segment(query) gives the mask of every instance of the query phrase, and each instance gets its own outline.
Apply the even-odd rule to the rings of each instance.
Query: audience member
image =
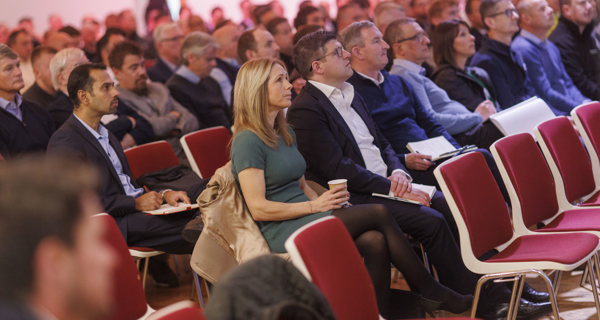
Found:
[[[561,15],[558,21],[558,24],[548,39],[553,42],[559,50],[564,65],[567,72],[575,85],[583,95],[593,100],[600,100],[600,87],[598,77],[598,68],[600,68],[599,53],[592,35],[594,27],[592,21],[596,13],[596,5],[594,0],[560,0]]]
[[[98,37],[100,29],[100,24],[94,19],[90,17],[85,17],[82,22],[81,32],[82,48],[90,61],[97,61],[96,55],[97,53],[97,49],[96,44]]]
[[[4,23],[0,23],[0,43],[3,44],[7,44],[10,32],[10,31],[9,27],[5,24]]]
[[[19,57],[14,51],[4,44],[0,44],[0,124],[0,139],[3,145],[0,151],[5,159],[11,158],[29,152],[41,152],[45,151],[50,137],[54,131],[54,125],[51,117],[46,110],[34,103],[22,99],[18,91],[23,88],[24,84],[21,71],[19,67]]]
[[[56,13],[49,15],[48,19],[49,29],[50,30],[54,31],[58,31],[63,27],[63,23],[62,19],[60,15]]]
[[[252,16],[251,12],[253,12],[253,5],[251,1],[249,0],[241,0],[239,3],[240,8],[242,15],[242,20],[239,24],[243,31],[253,28],[255,25],[253,20],[251,16]]]
[[[429,24],[427,20],[427,13],[432,0],[410,0],[410,9],[411,13],[410,17],[414,17],[424,30],[429,30]]]
[[[427,17],[429,25],[430,31],[436,27],[440,23],[447,20],[458,19],[459,17],[459,9],[458,2],[451,0],[434,0],[431,4],[427,12]]]
[[[188,18],[187,29],[187,33],[196,31],[207,32],[209,31],[203,19],[198,15],[191,15],[189,19]]]
[[[237,51],[238,57],[242,64],[249,60],[260,58],[279,58],[280,54],[279,53],[280,48],[275,41],[271,33],[261,27],[259,27],[254,29],[245,31],[239,38]]]
[[[159,26],[166,24],[173,23],[172,19],[168,11],[151,10],[148,17],[148,25],[147,23],[148,32],[145,37],[141,40],[141,44],[144,51],[144,58],[148,60],[152,60],[154,61],[159,58],[153,35],[154,30]]]
[[[466,0],[465,7],[465,14],[469,21],[470,27],[470,33],[475,37],[475,41],[476,51],[480,49],[485,37],[487,34],[487,30],[482,20],[480,9],[481,0]]]
[[[518,53],[511,50],[510,46],[513,36],[518,30],[517,20],[519,16],[511,0],[481,0],[480,12],[485,26],[489,30],[488,35],[481,47],[471,59],[470,65],[479,67],[485,70],[489,75],[495,88],[499,105],[503,109],[508,108],[534,95],[534,91],[526,72],[522,56]]]
[[[183,33],[177,24],[177,23],[172,22],[159,25],[159,26],[154,29],[153,34],[154,43],[158,56],[156,63],[150,68],[147,71],[150,80],[162,83],[165,83],[177,69],[180,63],[180,52],[183,39]]]
[[[231,147],[232,169],[238,181],[250,212],[260,228],[272,252],[285,252],[284,241],[294,231],[305,224],[328,215],[336,216],[344,223],[365,257],[365,263],[373,280],[380,312],[387,317],[393,316],[391,312],[393,301],[390,294],[389,277],[390,258],[403,273],[413,289],[429,299],[441,301],[441,308],[452,309],[455,313],[467,309],[472,301],[470,295],[461,295],[448,289],[434,280],[411,249],[409,243],[400,229],[382,205],[357,205],[347,208],[342,208],[343,203],[348,200],[349,194],[342,185],[319,196],[305,183],[304,174],[306,166],[296,146],[293,130],[286,125],[283,112],[291,103],[290,89],[291,85],[287,80],[287,72],[282,64],[272,59],[262,59],[249,62],[242,67],[235,94],[236,133]]]
[[[486,149],[495,141],[504,135],[487,119],[496,112],[494,104],[488,100],[481,102],[473,113],[457,101],[451,100],[446,91],[439,87],[431,80],[423,75],[421,64],[430,57],[429,42],[422,29],[413,18],[405,18],[394,22],[386,29],[384,40],[391,45],[395,60],[389,74],[399,75],[411,85],[418,99],[426,110],[461,145],[473,144]],[[411,38],[413,34],[417,35],[421,34],[422,41],[412,40],[405,40]]]
[[[319,9],[313,6],[310,5],[300,8],[293,22],[295,29],[298,30],[302,27],[308,25],[318,25],[324,27],[325,23],[325,19]]]
[[[104,226],[91,219],[91,215],[103,211],[95,191],[100,178],[93,168],[78,161],[56,158],[30,157],[3,164],[0,170],[0,259],[0,319],[23,319],[36,320],[49,319],[101,319],[110,317],[114,304],[113,276],[117,265],[117,254],[104,240]]]
[[[66,25],[68,26],[64,26],[57,31],[62,32],[63,32],[67,34],[71,37],[71,41],[69,45],[69,47],[82,48],[81,32],[74,27],[70,25]]]
[[[113,48],[118,44],[126,40],[125,35],[123,31],[117,28],[108,28],[102,38],[98,39],[97,46],[97,55],[98,61],[108,66],[110,65],[108,57]],[[111,68],[108,68],[107,71],[117,86],[118,82],[114,75]]]
[[[33,45],[32,36],[24,29],[17,29],[10,33],[7,44],[18,56],[23,79],[25,85],[23,90],[27,90],[35,82],[35,78],[31,61],[31,55],[33,51]]]
[[[338,14],[337,12],[336,22],[337,32],[339,33],[346,27],[351,24],[351,23],[368,19],[368,11],[362,8],[358,3],[354,2],[348,2],[348,3],[338,8]]]
[[[49,66],[53,85],[56,92],[53,100],[49,104],[45,106],[52,116],[56,128],[58,128],[70,117],[73,112],[73,103],[69,100],[67,85],[70,74],[74,68],[89,61],[82,50],[77,48],[68,48],[58,51],[51,60]]]
[[[120,28],[119,22],[119,18],[117,14],[111,13],[105,17],[104,25],[106,29],[113,28]]]
[[[374,22],[377,28],[384,34],[388,25],[394,21],[406,17],[405,10],[402,6],[391,1],[384,1],[377,4],[374,10]]]
[[[467,66],[467,61],[475,52],[474,38],[468,32],[468,26],[464,21],[456,20],[442,22],[432,34],[433,42],[433,49],[436,61],[437,67],[436,71],[432,74],[432,79],[436,84],[447,92],[451,99],[455,100],[466,106],[470,110],[474,112],[481,103],[487,100],[492,101],[498,110],[498,106],[494,87],[486,71],[480,68],[472,66]]]
[[[294,67],[292,59],[293,51],[293,33],[289,23],[286,18],[280,17],[276,17],[267,23],[265,27],[272,35],[274,37],[275,43],[279,46],[280,50],[280,59],[286,64],[286,69],[292,71]]]
[[[143,44],[143,40],[139,36],[137,32],[137,26],[136,19],[134,14],[131,9],[127,9],[120,12],[118,16],[119,28],[125,33],[125,37],[129,40],[133,41],[141,45]]]
[[[217,81],[222,92],[222,94],[228,106],[232,106],[232,94],[236,78],[240,65],[237,54],[238,50],[238,41],[242,32],[239,27],[233,24],[229,24],[219,28],[212,35],[215,40],[219,45],[216,56],[216,65],[211,71],[210,76]]]
[[[59,51],[66,48],[72,47],[76,48],[79,46],[73,46],[73,38],[68,34],[64,32],[60,31],[52,31],[45,40],[44,44],[47,46]]]
[[[172,98],[166,86],[160,83],[149,81],[145,70],[142,49],[135,43],[127,41],[116,45],[109,55],[109,62],[114,74],[119,81],[118,92],[121,99],[149,122],[152,126],[155,139],[166,139],[171,145],[182,162],[186,161],[179,139],[182,135],[198,129],[198,121],[196,117]]]
[[[546,0],[521,0],[517,7],[519,12],[521,32],[512,42],[511,48],[522,55],[526,66],[526,71],[537,96],[544,100],[557,115],[569,115],[571,110],[575,107],[590,100],[581,94],[567,73],[560,57],[560,53],[554,44],[546,39],[546,34],[554,24],[553,17],[553,9],[547,5]]]
[[[56,91],[53,85],[50,69],[50,62],[52,58],[57,52],[55,49],[45,46],[39,46],[34,49],[31,59],[36,81],[29,89],[24,92],[23,97],[24,99],[35,103],[45,108],[47,108],[54,98]]]
[[[211,24],[209,28],[213,32],[219,24],[226,19],[224,15],[223,8],[219,6],[214,6],[216,7],[213,7],[210,14],[211,20]]]
[[[34,24],[33,20],[30,16],[26,16],[19,19],[17,27],[13,30],[24,29],[25,29],[30,36],[34,47],[35,47],[41,44],[41,42],[40,38],[35,32]]]
[[[207,128],[217,126],[223,126],[230,129],[233,120],[230,108],[223,97],[219,85],[210,75],[211,71],[216,65],[216,55],[219,45],[210,35],[200,32],[192,32],[186,36],[181,49],[181,58],[182,64],[177,71],[167,82],[167,86],[173,98],[186,108],[198,119],[199,129]]]
[[[259,5],[255,6],[253,10],[253,14],[256,26],[263,26],[269,21],[273,18],[277,17],[276,13],[274,12],[269,4],[262,4],[264,5]]]
[[[118,102],[118,93],[103,64],[86,64],[73,69],[68,83],[69,97],[75,106],[73,113],[65,123],[52,137],[47,152],[54,154],[67,154],[82,159],[86,159],[99,170],[101,181],[98,189],[103,207],[115,220],[128,245],[147,247],[173,254],[190,254],[194,245],[184,240],[181,234],[187,223],[194,217],[188,213],[159,216],[145,214],[143,211],[158,209],[163,202],[176,206],[178,202],[191,202],[185,192],[166,189],[159,192],[154,191],[146,192],[134,182],[125,156],[119,142],[99,121],[103,116],[115,112]],[[155,281],[177,285],[177,278],[164,262],[160,265],[160,260],[154,260],[150,265],[150,270]]]

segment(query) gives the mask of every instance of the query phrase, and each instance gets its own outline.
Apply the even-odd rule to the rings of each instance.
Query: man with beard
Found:
[[[119,83],[118,89],[120,98],[134,109],[152,125],[155,138],[167,140],[181,159],[185,161],[185,157],[179,139],[182,135],[199,129],[198,119],[191,113],[172,98],[166,86],[160,83],[148,81],[148,77],[144,66],[143,51],[140,46],[132,42],[126,41],[116,45],[109,55],[109,62],[115,76]]]

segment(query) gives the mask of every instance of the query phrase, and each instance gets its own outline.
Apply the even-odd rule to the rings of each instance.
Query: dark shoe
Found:
[[[166,261],[166,260],[158,258],[159,259],[151,258],[150,263],[148,269],[149,274],[151,275],[157,287],[166,288],[175,288],[179,286],[179,282],[177,277],[171,269]]]
[[[201,216],[196,216],[196,217],[190,220],[186,225],[182,231],[182,237],[188,242],[195,244],[197,241],[203,229],[204,225]]]
[[[550,298],[550,296],[547,292],[539,291],[536,290],[531,287],[526,283],[525,282],[522,293],[522,298],[531,302],[538,303],[545,302],[549,302]]]
[[[468,310],[472,305],[473,299],[473,295],[463,295],[450,290],[449,289],[443,297],[442,296],[442,301],[438,301],[421,296],[420,294],[417,301],[420,306],[425,312],[430,313],[435,310],[445,310],[451,312],[455,314],[459,314],[464,312]]]
[[[517,319],[523,320],[528,319],[535,319],[551,312],[552,308],[550,302],[535,303],[522,299],[520,299],[517,315]],[[478,308],[477,317],[487,320],[506,319],[508,313],[509,305],[508,303],[496,303],[498,304],[484,308]]]

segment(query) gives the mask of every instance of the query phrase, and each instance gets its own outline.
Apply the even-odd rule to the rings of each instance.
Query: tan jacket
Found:
[[[246,206],[242,195],[235,180],[231,167],[231,161],[217,170],[206,187],[197,199],[204,224],[204,228],[195,246],[190,263],[193,270],[205,279],[212,283],[216,283],[226,271],[246,261],[258,256],[271,253],[268,245]],[[289,258],[288,253],[282,256]]]

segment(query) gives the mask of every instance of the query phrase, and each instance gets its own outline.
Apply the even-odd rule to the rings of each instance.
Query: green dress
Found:
[[[237,181],[239,172],[247,168],[256,168],[264,170],[266,191],[266,200],[288,203],[303,202],[309,200],[299,186],[299,181],[306,169],[306,163],[297,148],[295,133],[290,129],[294,141],[291,146],[287,146],[283,140],[279,139],[277,149],[270,148],[255,134],[249,130],[243,130],[235,135],[231,149],[232,169]],[[331,214],[331,210],[284,221],[256,221],[272,252],[279,253],[285,252],[284,243],[290,234],[302,226],[312,221]]]

